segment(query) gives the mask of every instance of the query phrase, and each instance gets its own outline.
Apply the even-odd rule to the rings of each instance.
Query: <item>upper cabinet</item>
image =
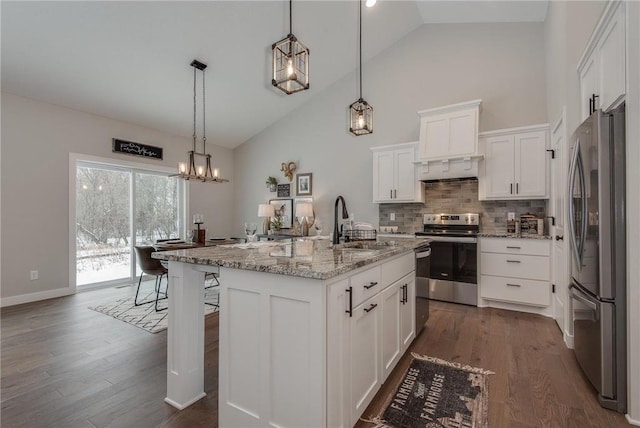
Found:
[[[478,138],[479,116],[481,100],[476,100],[458,104],[419,111],[420,121],[420,137],[418,154],[419,168],[419,179],[426,180],[449,178],[472,177],[477,176],[479,155],[478,150]]]
[[[618,106],[623,101],[626,92],[625,51],[625,1],[614,0],[609,2],[601,18],[596,27],[577,68],[580,79],[581,91],[581,111],[583,120],[590,116],[596,109],[607,111]]]
[[[424,202],[424,186],[416,177],[415,159],[418,142],[400,144],[370,148],[373,152],[373,203],[399,203]]]
[[[480,133],[480,147],[485,157],[481,164],[478,176],[479,184],[479,200],[531,199],[548,199],[548,155],[547,151],[548,131],[548,124],[527,127],[515,128]]]

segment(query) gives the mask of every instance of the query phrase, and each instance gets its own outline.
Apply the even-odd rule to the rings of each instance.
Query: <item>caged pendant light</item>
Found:
[[[359,0],[359,84],[359,88],[360,94],[359,99],[350,105],[350,124],[349,131],[356,136],[371,134],[373,131],[373,107],[362,98],[362,0]]]
[[[182,162],[178,162],[178,173],[176,176],[185,180],[195,180],[205,182],[221,183],[230,181],[220,177],[218,168],[212,169],[211,164],[211,155],[206,152],[206,145],[205,90],[205,70],[207,65],[195,59],[189,64],[194,68],[193,89],[193,145],[192,150],[188,152],[189,158],[188,163]],[[196,152],[197,133],[196,132],[196,90],[197,70],[202,71],[202,105],[203,127],[203,136],[202,140],[203,148],[203,153]],[[196,156],[206,159],[204,165],[197,165],[195,160]]]
[[[283,91],[287,94],[290,94],[304,90],[309,89],[309,49],[300,42],[292,32],[292,0],[289,3],[290,27],[289,34],[283,39],[277,42],[272,45],[273,63],[273,70],[272,85]]]

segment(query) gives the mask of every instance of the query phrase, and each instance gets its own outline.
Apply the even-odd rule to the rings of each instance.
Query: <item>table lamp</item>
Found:
[[[302,236],[309,236],[309,228],[310,224],[307,220],[308,217],[314,217],[313,206],[311,203],[300,203],[296,205],[296,217],[303,217],[302,224]]]
[[[275,209],[273,205],[267,204],[259,204],[258,209],[258,217],[264,217],[265,219],[263,225],[263,233],[266,234],[268,233],[270,226],[270,217],[275,217]]]

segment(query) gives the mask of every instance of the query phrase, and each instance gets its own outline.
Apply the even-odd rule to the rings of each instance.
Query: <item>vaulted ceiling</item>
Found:
[[[189,65],[194,57],[207,64],[207,136],[210,143],[231,148],[236,147],[303,104],[357,67],[357,1],[301,1],[293,1],[293,33],[310,48],[311,90],[288,96],[270,86],[271,44],[287,35],[289,28],[289,3],[285,1],[240,1],[176,2],[154,1],[125,2],[113,1],[57,2],[1,1],[1,57],[2,91],[152,128],[181,136],[191,136],[193,113],[192,96],[193,70]],[[425,23],[543,21],[546,13],[546,1],[403,1],[379,0],[374,8],[363,8],[363,61],[373,57]]]

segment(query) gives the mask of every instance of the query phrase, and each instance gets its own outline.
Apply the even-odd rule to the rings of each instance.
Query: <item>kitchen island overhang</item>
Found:
[[[346,316],[347,303],[341,295],[338,310],[330,300],[330,290],[353,288],[352,298],[363,300],[370,297],[366,293],[380,292],[389,283],[414,270],[413,248],[424,243],[424,239],[381,240],[377,242],[356,242],[332,246],[327,240],[299,239],[292,242],[276,242],[241,244],[156,253],[153,257],[169,261],[169,280],[170,284],[167,383],[166,402],[181,410],[204,396],[204,297],[203,286],[205,273],[220,270],[220,305],[219,426],[299,426],[303,420],[305,426],[326,426],[335,424],[330,417],[347,421],[353,417],[347,403],[340,403],[329,390],[340,389],[340,380],[335,371],[346,369],[338,353],[342,339],[335,337],[332,313]],[[373,288],[373,280],[361,285],[349,285],[352,278],[365,277],[373,273],[382,284]]]

